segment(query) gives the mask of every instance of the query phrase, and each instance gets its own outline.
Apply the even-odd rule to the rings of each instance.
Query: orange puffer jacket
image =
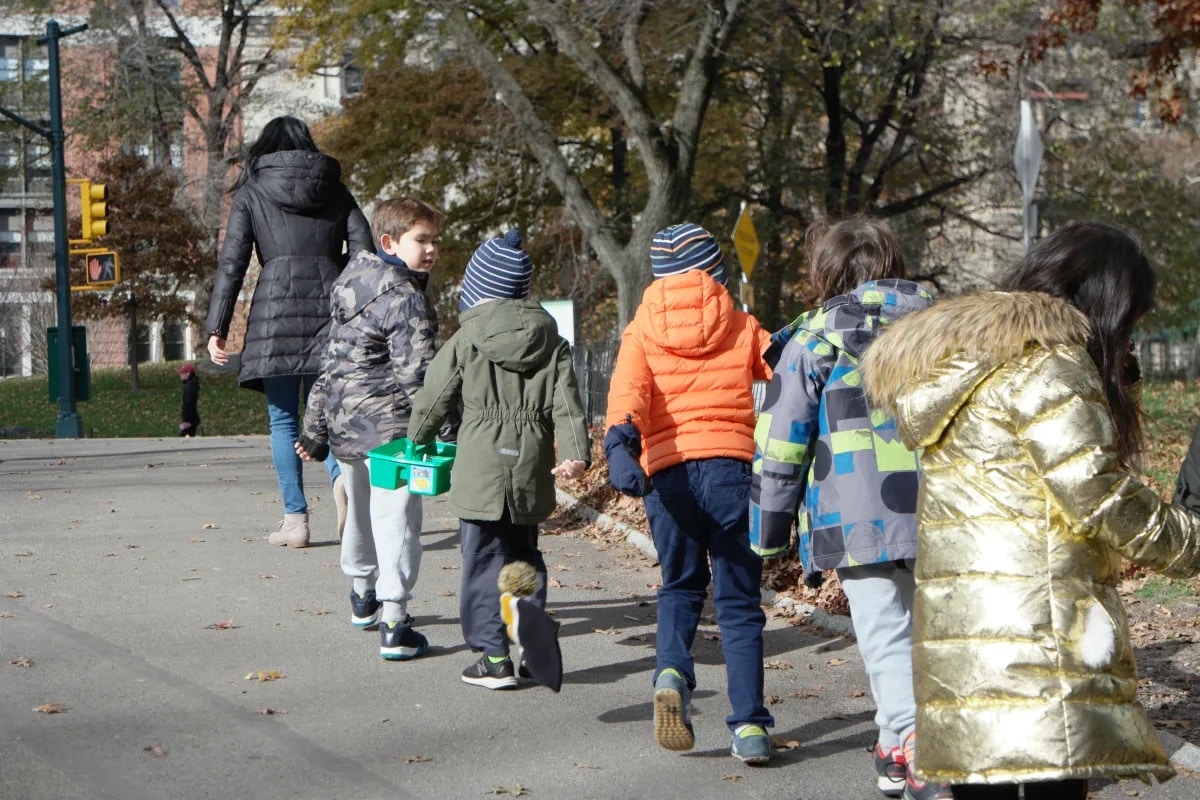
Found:
[[[610,386],[605,428],[632,420],[642,437],[641,465],[649,475],[684,461],[720,457],[752,461],[754,420],[752,389],[754,379],[769,380],[772,372],[761,356],[769,344],[769,335],[753,317],[737,309],[728,290],[703,271],[695,270],[655,280],[644,292],[642,302],[623,336]]]

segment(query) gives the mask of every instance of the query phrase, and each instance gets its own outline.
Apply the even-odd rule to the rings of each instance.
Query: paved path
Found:
[[[472,659],[461,643],[457,617],[458,557],[455,522],[438,499],[426,503],[425,561],[412,611],[436,648],[428,657],[404,664],[379,660],[377,635],[349,626],[348,585],[337,566],[332,503],[320,466],[308,466],[316,545],[303,551],[269,547],[264,538],[281,513],[265,438],[0,441],[0,800],[190,800],[194,798],[353,800],[511,796],[523,789],[534,800],[617,800],[641,798],[877,799],[864,749],[872,743],[872,708],[854,642],[773,619],[767,632],[767,693],[776,697],[777,736],[799,743],[763,769],[746,768],[729,756],[719,644],[710,620],[696,645],[700,686],[694,700],[698,748],[682,756],[655,747],[650,726],[656,570],[637,548],[570,535],[544,536],[542,545],[555,582],[550,601],[560,621],[567,673],[561,695],[531,685],[514,692],[493,692],[461,683],[459,673]],[[1200,782],[1183,776],[1163,786],[1106,785],[1097,798],[1196,798]],[[245,676],[273,670],[283,677],[261,682]],[[59,702],[64,712],[50,715],[32,709]],[[230,619],[233,629],[208,628]]]

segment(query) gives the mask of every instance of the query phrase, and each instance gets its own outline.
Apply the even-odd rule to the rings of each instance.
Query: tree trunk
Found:
[[[136,393],[140,391],[140,386],[137,345],[138,341],[138,330],[137,301],[136,297],[130,297],[127,306],[129,313],[128,356],[130,369],[131,392]]]

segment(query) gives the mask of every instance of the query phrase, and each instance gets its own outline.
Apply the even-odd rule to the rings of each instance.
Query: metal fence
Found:
[[[619,343],[597,345],[574,345],[573,350],[574,365],[585,412],[590,423],[594,425],[602,425],[606,414],[609,386]],[[1144,378],[1151,381],[1194,380],[1200,375],[1200,344],[1195,340],[1148,338],[1136,342]],[[755,413],[761,409],[765,394],[766,383],[756,381],[753,387]]]

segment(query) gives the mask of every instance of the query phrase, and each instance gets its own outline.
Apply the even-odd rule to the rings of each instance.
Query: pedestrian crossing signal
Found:
[[[115,285],[120,279],[120,267],[119,256],[115,251],[105,250],[95,250],[82,253],[84,260],[85,288],[106,288]]]

